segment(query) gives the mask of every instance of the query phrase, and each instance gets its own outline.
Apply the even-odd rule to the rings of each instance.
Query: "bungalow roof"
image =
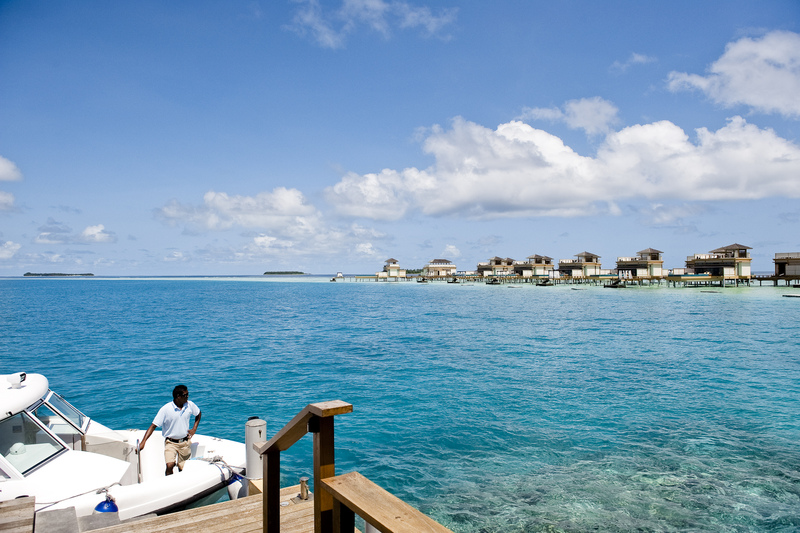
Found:
[[[736,243],[730,245],[719,248],[715,250],[710,251],[709,253],[723,253],[727,251],[731,251],[742,250],[753,249],[747,246]]]
[[[658,253],[660,254],[665,252],[652,248],[647,248],[647,249],[637,252],[637,254],[649,254]]]

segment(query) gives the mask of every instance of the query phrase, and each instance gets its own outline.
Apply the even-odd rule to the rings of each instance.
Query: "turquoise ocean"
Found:
[[[356,282],[330,282],[324,277],[0,279],[0,371],[42,373],[50,379],[51,387],[99,422],[117,428],[146,428],[177,382],[186,384],[203,413],[199,432],[242,441],[248,416],[265,418],[270,437],[308,403],[337,399],[352,403],[355,411],[336,418],[337,473],[356,470],[457,532],[622,531],[800,531],[800,298],[782,298],[798,288],[753,287],[713,289],[649,287],[624,289],[549,287]],[[311,472],[311,443],[308,435],[282,457],[282,485],[292,485]]]

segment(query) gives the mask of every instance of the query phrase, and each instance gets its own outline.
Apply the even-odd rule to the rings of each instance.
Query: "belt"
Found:
[[[189,438],[188,436],[181,439],[175,439],[167,437],[164,439],[166,440],[173,443],[179,443],[187,441]]]

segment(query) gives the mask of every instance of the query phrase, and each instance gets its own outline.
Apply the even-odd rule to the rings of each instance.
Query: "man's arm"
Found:
[[[199,425],[202,413],[198,411],[198,413],[195,417],[194,424],[192,428],[188,431],[188,437],[191,438],[196,432]]]
[[[143,450],[146,442],[156,428],[157,427],[155,424],[151,424],[149,428],[147,430],[143,438],[139,444],[139,450]]]

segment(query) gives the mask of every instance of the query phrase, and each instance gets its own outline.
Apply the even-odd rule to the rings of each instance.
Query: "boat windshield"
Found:
[[[78,428],[82,430],[84,429],[84,424],[87,418],[85,415],[75,408],[59,395],[56,393],[51,391],[49,396],[46,401],[50,404],[60,413],[67,418]]]
[[[0,454],[15,468],[24,475],[66,448],[36,423],[27,412],[22,412],[0,422]]]
[[[32,411],[33,415],[45,426],[53,433],[67,444],[72,450],[82,450],[81,442],[82,433],[72,425],[58,413],[54,411],[48,403],[42,403]]]

